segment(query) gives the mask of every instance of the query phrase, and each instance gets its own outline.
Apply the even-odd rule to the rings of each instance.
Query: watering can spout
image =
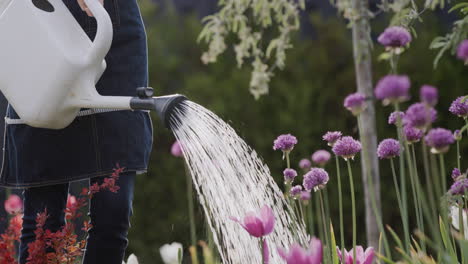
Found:
[[[133,109],[147,110],[151,110],[156,111],[162,122],[167,128],[170,128],[171,116],[173,115],[174,111],[180,104],[188,99],[183,95],[178,94],[169,95],[156,97],[151,97],[147,98],[137,97],[132,98],[130,102],[130,107]]]

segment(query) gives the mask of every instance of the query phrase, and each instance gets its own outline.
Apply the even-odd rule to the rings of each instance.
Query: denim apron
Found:
[[[0,186],[17,188],[50,185],[94,177],[110,175],[118,164],[129,171],[146,172],[152,145],[152,138],[153,129],[149,113],[144,111],[123,111],[105,112],[88,110],[86,115],[79,116],[66,128],[57,130],[34,128],[24,124],[6,124],[3,153],[3,165],[0,178]],[[99,93],[103,95],[128,96],[135,96],[137,87],[148,86],[146,34],[136,0],[105,0],[104,4],[113,22],[114,36],[110,52],[106,55],[107,68],[96,86]],[[86,15],[79,7],[76,0],[63,0],[76,19],[91,39],[95,36],[97,27],[95,19]],[[7,119],[19,119],[11,105],[7,111]]]

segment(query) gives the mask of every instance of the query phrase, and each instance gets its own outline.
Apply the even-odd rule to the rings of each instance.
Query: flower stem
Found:
[[[322,220],[324,232],[326,244],[328,249],[326,253],[326,260],[329,260],[325,262],[327,263],[332,259],[330,248],[331,243],[330,242],[330,238],[328,234],[327,222],[325,213],[323,196],[322,195],[322,191],[318,191],[319,195],[320,204],[322,217]]]
[[[197,240],[196,231],[195,220],[194,213],[193,192],[193,185],[191,177],[186,164],[184,162],[185,168],[186,179],[187,189],[187,193],[188,209],[190,226],[190,230],[191,242],[192,246],[196,248],[196,244]]]
[[[399,185],[397,179],[394,163],[393,158],[390,159],[392,173],[394,182],[397,199],[398,205],[400,210],[400,214],[402,219],[402,223],[404,226],[404,220],[403,215],[404,217],[403,211],[400,191],[399,190]]]
[[[402,120],[400,116],[401,115],[397,115],[397,130],[398,138],[401,148],[402,148],[402,152],[399,157],[400,173],[400,190],[402,203],[402,207],[403,227],[405,235],[405,252],[409,252],[410,241],[409,230],[408,217],[407,200],[407,196],[405,170],[405,164],[403,155],[405,150],[404,147],[402,128]],[[399,104],[395,102],[394,107],[396,112],[399,112],[400,110]]]
[[[460,147],[460,142],[458,139],[456,143],[457,143],[457,167],[460,171],[461,169],[461,162]]]
[[[314,222],[313,217],[313,205],[312,201],[309,201],[308,205],[307,203],[308,220],[309,232],[311,236],[314,236],[315,234]]]
[[[344,237],[344,233],[343,214],[343,206],[342,197],[341,178],[339,162],[339,157],[335,155],[335,159],[337,171],[338,186],[339,204],[339,212],[340,230],[340,234],[341,252],[345,252],[344,251],[345,246]],[[344,253],[343,253],[341,262],[345,264],[345,257]]]
[[[445,163],[443,154],[439,154],[440,169],[440,173],[442,184],[442,188],[445,193],[447,190],[447,181],[445,173]]]
[[[351,166],[349,159],[348,158],[347,163],[348,170],[350,185],[351,196],[352,210],[352,236],[353,256],[354,256],[353,260],[353,264],[356,264],[356,235],[357,237],[356,230],[356,217],[355,198],[354,183]]]

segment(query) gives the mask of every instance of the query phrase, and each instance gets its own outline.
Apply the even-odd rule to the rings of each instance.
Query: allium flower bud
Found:
[[[405,46],[410,43],[412,39],[411,35],[407,29],[403,27],[399,26],[393,26],[385,29],[385,30],[378,38],[378,42],[384,46],[389,49],[396,48],[401,48]]]
[[[431,152],[435,154],[444,153],[445,153],[449,150],[449,146],[454,143],[455,140],[451,131],[443,128],[434,128],[429,131],[425,138],[425,141],[427,145],[431,147]]]
[[[429,85],[423,85],[420,89],[420,101],[432,107],[436,105],[438,101],[438,91],[436,87]]]
[[[457,99],[453,101],[449,109],[449,111],[453,114],[463,118],[468,118],[468,98],[464,98],[467,96],[460,96],[462,97],[458,97]]]
[[[375,95],[377,99],[382,100],[383,104],[387,105],[391,103],[396,103],[405,101],[409,99],[410,80],[409,80],[408,76],[400,75],[387,75],[379,80],[375,88]]]
[[[349,136],[345,136],[347,137],[343,137],[336,142],[333,147],[332,150],[335,154],[335,155],[343,157],[345,160],[350,159],[354,159],[354,157],[357,153],[361,151],[362,147],[361,143],[358,141]]]
[[[400,145],[398,141],[394,139],[384,139],[378,146],[377,150],[377,154],[380,159],[390,159],[400,155]]]
[[[330,131],[323,135],[323,140],[328,142],[329,147],[330,146],[333,146],[337,140],[338,141],[342,136],[342,133],[338,131]]]
[[[290,196],[294,198],[295,199],[299,198],[302,191],[302,186],[300,185],[295,185],[297,186],[292,187],[290,191]]]
[[[312,168],[308,173],[304,175],[303,185],[306,190],[309,191],[313,190],[316,191],[324,188],[327,183],[329,180],[329,176],[327,172],[324,169],[320,168]]]
[[[324,150],[319,150],[315,152],[314,152],[311,158],[314,163],[320,166],[324,166],[330,159],[331,158],[331,154],[328,151]]]
[[[301,159],[299,163],[299,167],[304,170],[309,170],[311,167],[311,161],[307,159]]]
[[[347,96],[344,101],[344,106],[356,116],[360,114],[363,110],[365,110],[366,105],[365,102],[365,95],[361,93],[354,93]]]
[[[403,131],[406,141],[411,144],[411,143],[415,143],[420,141],[424,134],[422,130],[415,128],[409,125],[406,125],[403,129]]]
[[[285,182],[289,183],[293,182],[294,178],[297,176],[297,172],[294,169],[288,168],[284,170],[283,173],[285,181]]]
[[[294,147],[298,142],[296,137],[290,134],[285,134],[278,136],[276,140],[274,142],[273,149],[276,150],[281,150],[284,152],[288,152],[292,151]]]

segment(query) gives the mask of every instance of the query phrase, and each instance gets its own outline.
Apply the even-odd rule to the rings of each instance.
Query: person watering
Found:
[[[88,264],[121,264],[128,244],[127,234],[129,230],[135,179],[136,175],[146,171],[152,146],[152,124],[148,111],[90,111],[82,110],[83,114],[78,116],[67,128],[57,130],[36,128],[23,124],[7,124],[5,130],[4,159],[0,181],[0,185],[12,188],[24,188],[24,215],[20,241],[19,260],[21,264],[26,263],[28,255],[28,243],[35,240],[36,215],[46,209],[49,216],[44,229],[58,231],[65,223],[64,209],[67,201],[69,182],[88,179],[90,184],[102,183],[104,178],[112,173],[117,164],[127,169],[120,176],[117,184],[120,188],[117,193],[105,191],[99,192],[91,198],[89,214],[91,221],[83,263]],[[146,87],[148,84],[146,35],[140,12],[136,0],[101,0],[113,23],[114,35],[111,48],[106,57],[107,68],[96,86],[100,95],[134,96],[136,87]],[[66,5],[88,36],[93,40],[97,29],[96,22],[83,0],[62,0]],[[14,110],[10,105],[7,110],[7,118],[11,120],[20,119]]]

